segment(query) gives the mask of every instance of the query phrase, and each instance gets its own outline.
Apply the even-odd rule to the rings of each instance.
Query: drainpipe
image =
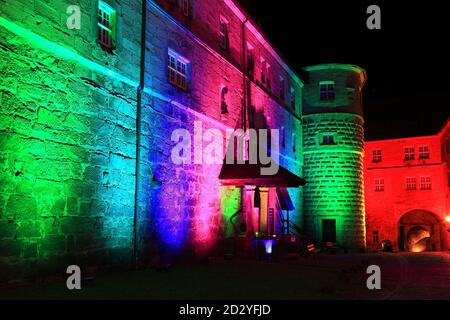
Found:
[[[141,127],[142,103],[142,96],[145,86],[145,63],[146,41],[146,29],[147,7],[147,0],[143,0],[142,3],[141,30],[141,42],[140,65],[140,78],[139,85],[137,89],[137,101],[136,124],[136,143],[135,186],[134,208],[133,227],[133,261],[132,263],[135,270],[138,266],[138,247],[137,230],[138,224],[139,202],[140,185],[139,180],[140,173],[141,137],[142,132]]]

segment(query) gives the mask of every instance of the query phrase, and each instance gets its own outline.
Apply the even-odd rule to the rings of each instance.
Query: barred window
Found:
[[[431,190],[432,188],[431,177],[421,177],[420,188],[422,190]]]
[[[406,180],[406,190],[409,191],[413,191],[417,189],[417,181],[415,177],[407,177]]]
[[[335,86],[334,81],[322,81],[324,82],[320,82],[320,100],[326,101],[329,100],[334,100],[335,98]]]
[[[422,146],[420,147],[419,148],[419,159],[429,159],[430,157],[429,147],[427,146]]]
[[[98,34],[97,36],[99,44],[106,50],[110,50],[114,49],[115,45],[115,40],[116,18],[116,11],[111,7],[107,4],[102,1],[98,1]]]
[[[412,147],[408,147],[404,148],[404,160],[407,161],[414,160],[415,158],[415,149]]]
[[[188,72],[189,61],[171,50],[169,50],[168,55],[168,74],[169,82],[174,85],[183,90],[187,91],[189,87],[189,83]]]
[[[323,137],[322,135],[322,140],[321,145],[336,145],[335,140],[333,135],[324,135]]]
[[[377,150],[372,150],[372,162],[377,163],[382,161],[382,151],[379,149],[375,149]]]
[[[383,192],[385,190],[384,179],[378,178],[379,179],[375,179],[375,191],[378,192]]]

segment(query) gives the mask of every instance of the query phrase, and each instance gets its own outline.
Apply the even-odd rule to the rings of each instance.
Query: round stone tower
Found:
[[[364,136],[362,102],[362,89],[366,80],[366,73],[361,67],[343,64],[324,64],[304,68],[305,85],[303,91],[303,129],[304,177],[307,183],[304,189],[304,226],[306,233],[313,237],[318,243],[324,244],[328,242],[354,250],[365,249],[365,217],[363,171],[364,143]]]

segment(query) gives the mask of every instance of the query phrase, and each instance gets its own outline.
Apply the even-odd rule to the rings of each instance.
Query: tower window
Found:
[[[189,87],[188,70],[189,61],[171,50],[169,50],[168,55],[168,72],[169,82],[175,86],[183,90],[187,91]]]
[[[377,163],[382,161],[382,151],[379,149],[375,149],[377,150],[372,150],[372,162]]]
[[[379,179],[375,179],[375,192],[383,192],[385,190],[384,179],[378,178]]]
[[[335,100],[335,86],[334,81],[323,81],[325,82],[320,82],[319,87],[320,85],[320,100],[326,101],[331,100]]]
[[[262,57],[261,60],[261,64],[260,62],[261,68],[261,75],[260,79],[262,84],[266,84],[266,63],[264,59]]]
[[[417,182],[415,177],[407,177],[406,180],[406,190],[409,191],[413,191],[417,189]]]
[[[421,177],[420,188],[422,190],[431,190],[432,188],[431,177]]]
[[[228,92],[228,88],[225,86],[223,86],[221,90],[221,114],[223,115],[228,114],[228,107],[226,99],[226,96]]]
[[[102,1],[98,1],[98,32],[97,39],[100,45],[106,50],[110,50],[114,49],[115,45],[116,21],[116,11],[111,7]]]
[[[321,146],[322,145],[334,145],[336,144],[334,138],[334,136],[332,135],[324,135],[322,138]]]
[[[415,149],[412,147],[408,147],[404,148],[404,160],[407,161],[414,160],[415,158]]]
[[[220,47],[224,50],[228,51],[229,49],[229,35],[228,30],[229,22],[223,17],[221,17],[220,20],[220,29],[219,33],[220,37]]]
[[[429,147],[427,146],[422,146],[420,147],[419,148],[419,159],[429,159],[430,157]]]

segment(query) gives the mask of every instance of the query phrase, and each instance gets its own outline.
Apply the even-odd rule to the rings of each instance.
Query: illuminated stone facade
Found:
[[[421,250],[436,251],[446,251],[450,246],[450,200],[449,196],[450,184],[450,121],[435,135],[366,142],[365,146],[366,152],[364,170],[365,178],[366,216],[367,232],[367,243],[369,248],[376,249],[380,247],[383,240],[390,240],[396,249],[403,251],[417,251]],[[412,236],[415,229],[424,230],[427,239],[423,239],[423,244],[419,241],[415,241]]]
[[[366,78],[365,72],[357,67],[346,65],[332,64],[334,65],[322,65],[305,68],[306,74],[305,86],[303,90],[303,133],[304,177],[307,183],[304,189],[304,222],[305,232],[311,235],[319,243],[333,242],[350,249],[365,249],[365,221],[363,177],[364,135],[361,94]]]
[[[77,264],[87,271],[99,266],[132,266],[137,255],[138,264],[152,265],[186,257],[201,257],[214,252],[218,239],[234,235],[235,231],[229,219],[241,210],[242,188],[221,187],[218,178],[222,165],[174,165],[170,158],[175,143],[171,138],[172,130],[184,128],[193,134],[194,122],[201,121],[204,129],[214,128],[222,132],[240,127],[277,128],[284,132],[280,161],[282,166],[301,177],[301,80],[281,58],[245,12],[232,1],[148,1],[146,10],[145,61],[141,61],[141,25],[142,1],[84,0],[78,3],[81,13],[80,30],[67,27],[69,1],[16,1],[0,0],[0,42],[2,79],[0,85],[0,281],[12,279],[63,273],[68,265]],[[301,189],[290,189],[289,193],[296,208],[291,213],[292,222],[299,220],[302,207]],[[141,70],[144,74],[144,87],[139,86]],[[139,150],[139,168],[135,159]],[[138,108],[142,114],[137,121]],[[136,170],[139,183],[136,188]]]

